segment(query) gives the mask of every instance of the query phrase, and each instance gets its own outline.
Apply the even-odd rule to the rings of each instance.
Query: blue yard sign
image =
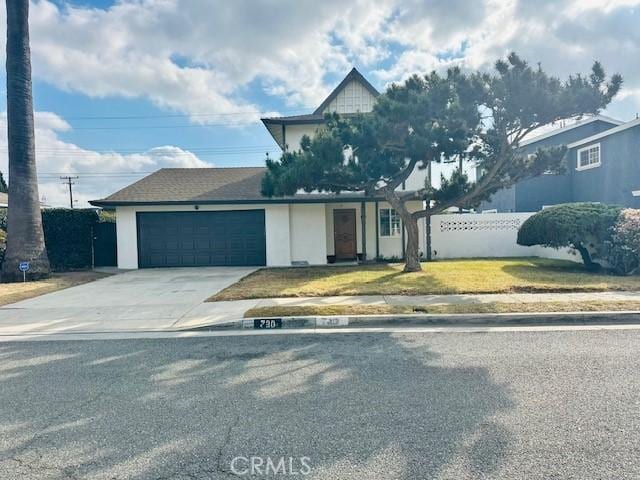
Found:
[[[26,272],[29,270],[30,266],[29,262],[20,262],[19,265],[19,269],[23,274],[23,282],[26,282]]]

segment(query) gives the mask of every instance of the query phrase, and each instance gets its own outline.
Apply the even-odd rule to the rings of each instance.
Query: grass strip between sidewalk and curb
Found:
[[[211,297],[207,301],[226,301],[265,298],[381,295],[433,295],[456,294],[584,292],[615,291],[640,291],[640,276],[616,276],[604,273],[589,273],[582,265],[573,262],[538,258],[510,258],[506,259],[486,259],[442,260],[423,264],[423,272],[403,273],[403,264],[374,264],[347,266],[293,267],[260,269]]]
[[[588,301],[584,302],[551,302],[529,303],[512,303],[502,302],[447,305],[429,305],[421,306],[409,305],[405,306],[393,305],[316,305],[292,306],[276,306],[258,307],[247,310],[244,315],[245,318],[257,318],[303,316],[360,315],[394,315],[423,313],[424,314],[474,314],[519,313],[601,312],[606,311],[640,311],[640,301]]]
[[[112,274],[92,271],[76,271],[72,272],[53,273],[50,278],[36,281],[9,283],[0,283],[0,306],[7,305],[64,289],[93,281],[110,276]]]

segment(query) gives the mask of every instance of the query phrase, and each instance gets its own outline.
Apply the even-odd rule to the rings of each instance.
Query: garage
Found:
[[[197,266],[266,266],[265,210],[261,209],[245,210],[178,212],[137,212],[138,256],[139,268]]]

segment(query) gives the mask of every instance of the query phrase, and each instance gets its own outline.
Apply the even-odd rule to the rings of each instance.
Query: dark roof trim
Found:
[[[329,203],[347,203],[384,201],[384,197],[361,197],[346,196],[344,197],[314,198],[310,199],[298,198],[271,198],[247,200],[215,200],[199,201],[195,200],[179,201],[117,201],[95,200],[88,202],[92,205],[100,207],[133,206],[188,205],[227,205],[250,204],[306,204]]]
[[[321,104],[313,113],[315,115],[322,114],[326,108],[331,102],[350,81],[355,80],[359,81],[372,95],[376,97],[380,94],[376,88],[354,67],[349,73]]]
[[[285,117],[263,118],[261,120],[265,126],[272,125],[281,125],[304,124],[313,124],[324,123],[324,116],[320,115],[304,115],[306,116],[289,117]]]

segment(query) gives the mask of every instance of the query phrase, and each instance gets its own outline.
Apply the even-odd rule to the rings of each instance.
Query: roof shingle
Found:
[[[262,179],[266,171],[266,167],[239,167],[237,168],[163,168],[101,200],[96,200],[94,204],[108,203],[175,202],[191,202],[221,200],[257,200],[264,199],[260,192]]]
[[[181,203],[185,204],[210,203],[221,203],[228,204],[252,202],[276,203],[303,202],[345,201],[349,200],[360,201],[368,199],[360,192],[346,192],[342,194],[319,193],[313,194],[299,194],[287,197],[268,198],[261,194],[262,179],[267,171],[266,167],[232,167],[228,168],[165,168],[157,171],[103,199],[91,201],[92,206],[111,206],[133,204],[162,204]]]

